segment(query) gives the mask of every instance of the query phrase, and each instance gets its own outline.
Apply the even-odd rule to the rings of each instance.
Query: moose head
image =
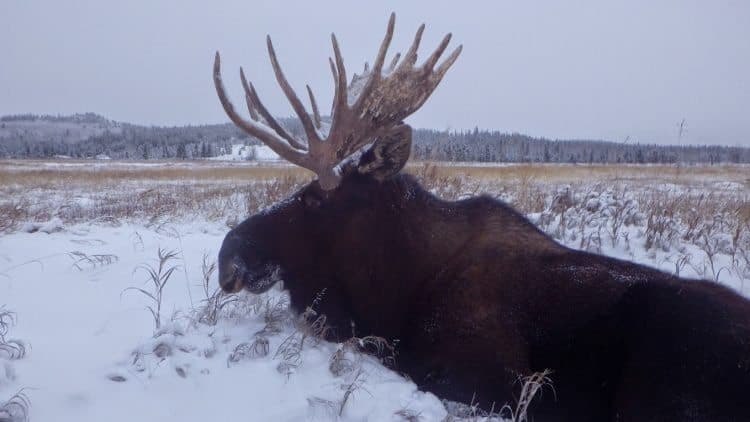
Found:
[[[262,103],[252,83],[248,82],[241,68],[240,75],[250,119],[240,116],[226,94],[222,81],[218,51],[214,63],[214,80],[217,93],[225,112],[237,126],[264,143],[285,160],[312,171],[317,178],[272,209],[250,217],[227,234],[219,255],[219,278],[221,287],[228,292],[236,292],[244,288],[254,293],[266,291],[281,277],[296,285],[296,290],[320,289],[320,284],[310,278],[339,278],[352,271],[363,271],[373,264],[373,241],[384,241],[381,232],[393,214],[377,212],[383,204],[393,205],[397,176],[408,160],[411,148],[411,129],[403,120],[419,109],[430,96],[461,52],[460,45],[442,63],[437,64],[452,36],[446,35],[436,49],[421,65],[417,65],[417,52],[424,29],[424,24],[417,30],[413,43],[403,58],[397,53],[385,67],[386,54],[393,35],[395,18],[392,13],[384,39],[371,68],[366,63],[363,74],[355,74],[347,86],[347,74],[336,37],[331,35],[335,59],[329,59],[335,87],[335,92],[329,122],[322,119],[312,90],[307,86],[312,112],[308,112],[287,80],[279,64],[271,39],[267,37],[267,48],[276,79],[301,122],[306,139],[298,139],[278,123]]]

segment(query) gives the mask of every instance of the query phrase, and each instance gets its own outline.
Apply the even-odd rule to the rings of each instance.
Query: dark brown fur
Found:
[[[359,336],[372,334],[400,341],[396,366],[422,388],[446,399],[469,402],[474,394],[484,408],[514,402],[520,389],[519,376],[550,368],[555,392],[548,390],[531,404],[532,421],[566,420],[593,421],[750,420],[750,303],[730,290],[709,282],[678,279],[661,271],[615,259],[572,250],[554,242],[517,212],[497,200],[482,196],[456,202],[444,202],[422,189],[410,176],[398,175],[382,182],[349,167],[337,189],[323,192],[315,181],[267,212],[249,218],[227,235],[220,253],[220,280],[224,288],[232,291],[238,266],[242,269],[244,287],[256,293],[271,287],[265,281],[277,267],[296,309],[304,309],[322,289],[327,289],[319,308],[334,328],[334,341],[350,336],[352,320]]]

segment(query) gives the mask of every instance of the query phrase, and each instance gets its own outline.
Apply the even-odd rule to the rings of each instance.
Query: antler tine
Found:
[[[213,78],[217,94],[222,105],[225,111],[232,122],[249,134],[257,138],[267,145],[281,157],[292,163],[308,168],[307,157],[300,151],[295,149],[281,137],[267,126],[257,121],[247,121],[237,114],[232,103],[228,98],[223,84],[220,67],[220,54],[216,52],[213,70]]]
[[[337,40],[335,34],[331,34],[332,43],[333,45],[336,68],[337,82],[336,93],[337,104],[335,108],[337,108],[342,104],[347,106],[347,91],[346,72]]]
[[[291,104],[302,124],[308,139],[308,145],[321,142],[320,138],[305,108],[290,85],[285,77],[277,59],[270,36],[267,36],[267,46],[272,65],[277,81]]]
[[[287,141],[292,146],[300,150],[305,150],[308,148],[300,142],[286,131],[275,119],[268,111],[260,99],[253,85],[246,80],[243,69],[240,67],[240,76],[250,114],[252,119],[258,121],[258,114],[264,119],[265,123],[273,129],[276,133]]]
[[[334,93],[333,100],[331,108],[331,116],[333,116],[336,105],[338,102],[339,89],[338,88],[338,74],[335,65],[333,61],[329,56],[329,63],[331,72],[333,77],[334,87]]]
[[[355,108],[361,106],[369,95],[373,87],[381,78],[382,68],[384,63],[388,48],[392,39],[393,33],[395,26],[395,13],[391,13],[387,27],[386,34],[382,42],[377,55],[370,75],[365,85],[362,89],[357,100]]]
[[[390,43],[392,39],[395,26],[395,13],[391,13],[388,24],[386,34],[383,40],[377,55],[376,59],[373,66],[373,74],[379,77],[381,72]]]
[[[391,62],[388,68],[387,72],[389,73],[393,72],[397,65],[399,60],[401,57],[401,53],[399,52],[400,53],[396,53]]]
[[[253,99],[250,92],[247,81],[245,77],[244,72],[242,67],[240,67],[240,77],[243,88],[245,92],[246,106],[247,104],[248,111],[252,120],[256,121],[260,121],[260,119],[256,109],[258,107],[254,103]]]
[[[309,85],[306,85],[306,86],[309,96],[313,112],[314,122],[317,129],[321,129],[321,120],[319,112],[315,98],[313,93]]]
[[[426,71],[430,71],[432,70],[442,54],[449,43],[452,36],[449,32],[443,39],[436,49],[432,54],[425,62],[422,67]]]
[[[422,96],[418,102],[414,104],[414,110],[418,109],[425,103],[442,79],[445,74],[459,56],[462,50],[462,45],[459,45],[451,54],[450,56],[443,61],[436,71],[431,74],[430,79],[430,87],[424,96]]]
[[[440,65],[435,72],[435,79],[434,84],[437,85],[451,66],[452,66],[462,51],[462,45],[459,45]]]
[[[417,59],[417,51],[420,44],[425,27],[424,23],[420,25],[417,31],[413,42],[410,48],[405,55],[404,59],[399,67],[411,67],[416,63]]]

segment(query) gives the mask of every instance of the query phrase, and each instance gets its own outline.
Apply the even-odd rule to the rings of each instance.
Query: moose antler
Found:
[[[386,54],[392,38],[395,22],[395,14],[391,13],[386,33],[372,68],[366,64],[362,75],[354,75],[348,87],[346,72],[336,36],[331,34],[335,60],[329,59],[335,85],[335,93],[332,108],[330,126],[325,131],[312,90],[307,86],[313,113],[311,117],[285,77],[278,62],[271,38],[267,36],[267,47],[276,79],[301,122],[307,139],[304,143],[287,132],[271,115],[260,100],[252,83],[248,83],[241,67],[240,75],[250,116],[249,120],[240,116],[228,98],[222,82],[219,52],[215,57],[213,75],[217,93],[223,107],[231,120],[244,131],[260,140],[287,161],[316,172],[321,188],[328,190],[335,188],[341,180],[336,168],[345,159],[379,137],[387,135],[408,116],[420,108],[429,97],[461,52],[462,46],[457,47],[435,70],[438,61],[451,39],[451,34],[447,34],[437,48],[421,66],[415,67],[417,52],[425,26],[420,26],[409,50],[399,64],[400,54],[396,55],[387,69],[383,71]]]

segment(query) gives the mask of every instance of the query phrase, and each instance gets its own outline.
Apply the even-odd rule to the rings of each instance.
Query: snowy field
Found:
[[[421,420],[486,420],[480,414],[442,402],[384,366],[392,357],[387,347],[376,357],[358,353],[358,340],[336,345],[320,340],[316,314],[290,315],[284,291],[276,288],[263,295],[218,296],[214,263],[225,232],[245,217],[281,199],[310,179],[302,170],[274,163],[218,162],[161,163],[0,161],[0,421],[171,421]],[[471,164],[435,165],[416,163],[409,168],[429,190],[450,200],[486,192],[512,204],[553,237],[568,246],[632,260],[685,276],[711,279],[750,296],[750,167],[602,166],[476,166]]]

